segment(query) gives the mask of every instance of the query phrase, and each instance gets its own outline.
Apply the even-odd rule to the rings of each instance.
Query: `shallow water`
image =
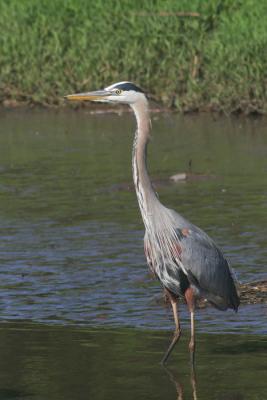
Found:
[[[0,141],[0,317],[0,400],[17,399],[50,400],[71,399],[126,399],[262,400],[266,399],[266,337],[260,335],[267,332],[266,305],[242,306],[238,314],[231,312],[221,313],[214,309],[200,310],[197,317],[197,356],[196,383],[190,373],[187,347],[189,338],[186,329],[170,360],[167,371],[158,364],[169,342],[173,325],[171,313],[159,303],[161,289],[148,273],[143,254],[143,228],[137,206],[134,192],[127,190],[131,181],[131,145],[134,123],[131,115],[91,115],[86,112],[13,112],[1,112]],[[221,246],[235,269],[237,277],[241,282],[267,278],[266,269],[266,212],[267,134],[264,121],[213,119],[209,117],[183,118],[171,115],[153,115],[154,138],[150,146],[149,157],[151,174],[161,182],[157,189],[163,203],[172,207],[209,232]],[[191,159],[193,172],[207,175],[207,179],[175,184],[166,184],[169,175],[186,170]],[[182,325],[188,329],[188,314],[182,305]]]
[[[27,320],[49,323],[114,327],[129,326],[138,328],[168,329],[173,327],[171,312],[157,303],[162,289],[149,277],[143,254],[143,228],[134,192],[126,190],[131,180],[131,144],[135,125],[132,115],[91,115],[87,112],[1,111],[0,142],[0,263],[1,320]],[[207,179],[175,184],[161,184],[157,189],[163,203],[175,209],[208,232],[223,249],[235,270],[238,279],[242,282],[266,278],[267,235],[266,218],[267,131],[264,120],[250,120],[203,117],[180,117],[170,114],[154,114],[153,119],[153,138],[149,150],[149,166],[152,176],[164,180],[175,173],[186,171],[191,159],[193,172],[207,175]],[[262,305],[241,306],[239,314],[231,312],[221,313],[212,309],[198,311],[198,331],[212,332],[261,334],[267,332],[266,306]],[[186,309],[182,306],[183,325],[189,327]]]
[[[265,400],[267,391],[266,372],[266,354],[267,346],[266,337],[250,335],[204,334],[198,335],[197,363],[195,380],[191,378],[187,348],[188,336],[182,337],[171,358],[166,370],[159,363],[164,348],[168,344],[169,334],[157,331],[150,331],[131,329],[94,329],[20,323],[0,323],[0,349],[1,355],[0,400],[16,399],[43,400],[92,399],[96,400],[113,399],[132,399],[225,400]]]

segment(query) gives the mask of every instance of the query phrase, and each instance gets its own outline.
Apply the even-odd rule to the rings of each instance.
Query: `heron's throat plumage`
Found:
[[[147,100],[145,98],[142,100],[132,105],[137,121],[137,128],[134,139],[132,160],[133,176],[138,202],[144,223],[146,228],[148,227],[149,220],[156,208],[162,206],[158,199],[157,195],[155,192],[149,177],[147,169],[147,147],[149,140],[149,136],[151,123],[149,113]]]

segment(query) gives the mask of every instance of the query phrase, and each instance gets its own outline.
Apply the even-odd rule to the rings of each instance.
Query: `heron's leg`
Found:
[[[181,331],[179,318],[178,311],[178,299],[173,296],[167,289],[166,291],[167,295],[171,303],[174,317],[175,325],[175,329],[172,341],[171,342],[161,362],[163,364],[165,364],[173,349],[175,345],[178,341],[181,335]]]
[[[191,363],[194,364],[195,358],[195,322],[194,315],[195,313],[193,309],[191,312],[190,310],[191,326],[191,336],[189,344],[189,349],[190,353]]]
[[[195,311],[195,297],[193,289],[190,287],[186,290],[185,294],[185,298],[189,309],[191,322],[191,336],[190,340],[189,345],[190,356],[191,364],[194,365],[195,357],[195,321],[194,317]]]

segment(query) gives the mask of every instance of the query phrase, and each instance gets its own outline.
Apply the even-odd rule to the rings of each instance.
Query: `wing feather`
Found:
[[[186,270],[189,281],[200,289],[200,291],[204,292],[207,298],[219,308],[226,309],[229,307],[237,310],[239,303],[239,301],[235,285],[228,262],[224,257],[221,251],[210,237],[203,231],[199,228],[191,224],[189,228],[185,227],[183,229],[187,229],[188,234],[183,236],[180,240],[180,245],[182,249],[180,258],[184,268]]]

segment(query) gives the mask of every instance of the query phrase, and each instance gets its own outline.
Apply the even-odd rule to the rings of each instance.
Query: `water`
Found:
[[[161,288],[149,275],[143,253],[143,227],[134,193],[131,189],[131,145],[135,122],[130,114],[114,115],[92,115],[85,111],[51,112],[29,111],[1,111],[0,142],[0,318],[1,352],[0,399],[13,398],[95,398],[175,398],[175,383],[157,364],[167,343],[173,324],[171,312],[160,304]],[[153,137],[149,149],[149,169],[158,184],[157,188],[161,201],[207,231],[223,249],[241,283],[266,278],[267,234],[266,202],[267,188],[267,131],[264,120],[251,120],[203,117],[180,117],[170,114],[154,114],[153,119]],[[201,398],[223,400],[264,399],[263,369],[263,354],[267,344],[260,335],[267,333],[266,304],[242,306],[237,314],[230,311],[223,313],[211,308],[199,311],[197,316],[198,346],[198,384]],[[177,352],[185,367],[179,368],[178,381],[185,389],[186,399],[191,393],[185,340]],[[187,170],[191,159],[193,172],[204,174],[207,178],[168,185],[167,177]],[[183,305],[181,311],[182,327],[188,329],[188,313]]]
[[[192,386],[187,349],[187,337],[182,338],[171,358],[167,370],[160,366],[159,360],[162,355],[162,348],[168,344],[169,334],[156,331],[143,331],[132,329],[91,329],[14,323],[0,325],[1,372],[0,377],[0,399],[46,400],[91,399],[97,400],[114,399],[149,399],[186,400],[193,399],[192,392],[196,392],[195,400],[266,400],[267,385],[266,380],[266,358],[267,342],[262,336],[228,335],[209,335],[203,334],[198,336],[198,346],[196,376],[196,384]]]

